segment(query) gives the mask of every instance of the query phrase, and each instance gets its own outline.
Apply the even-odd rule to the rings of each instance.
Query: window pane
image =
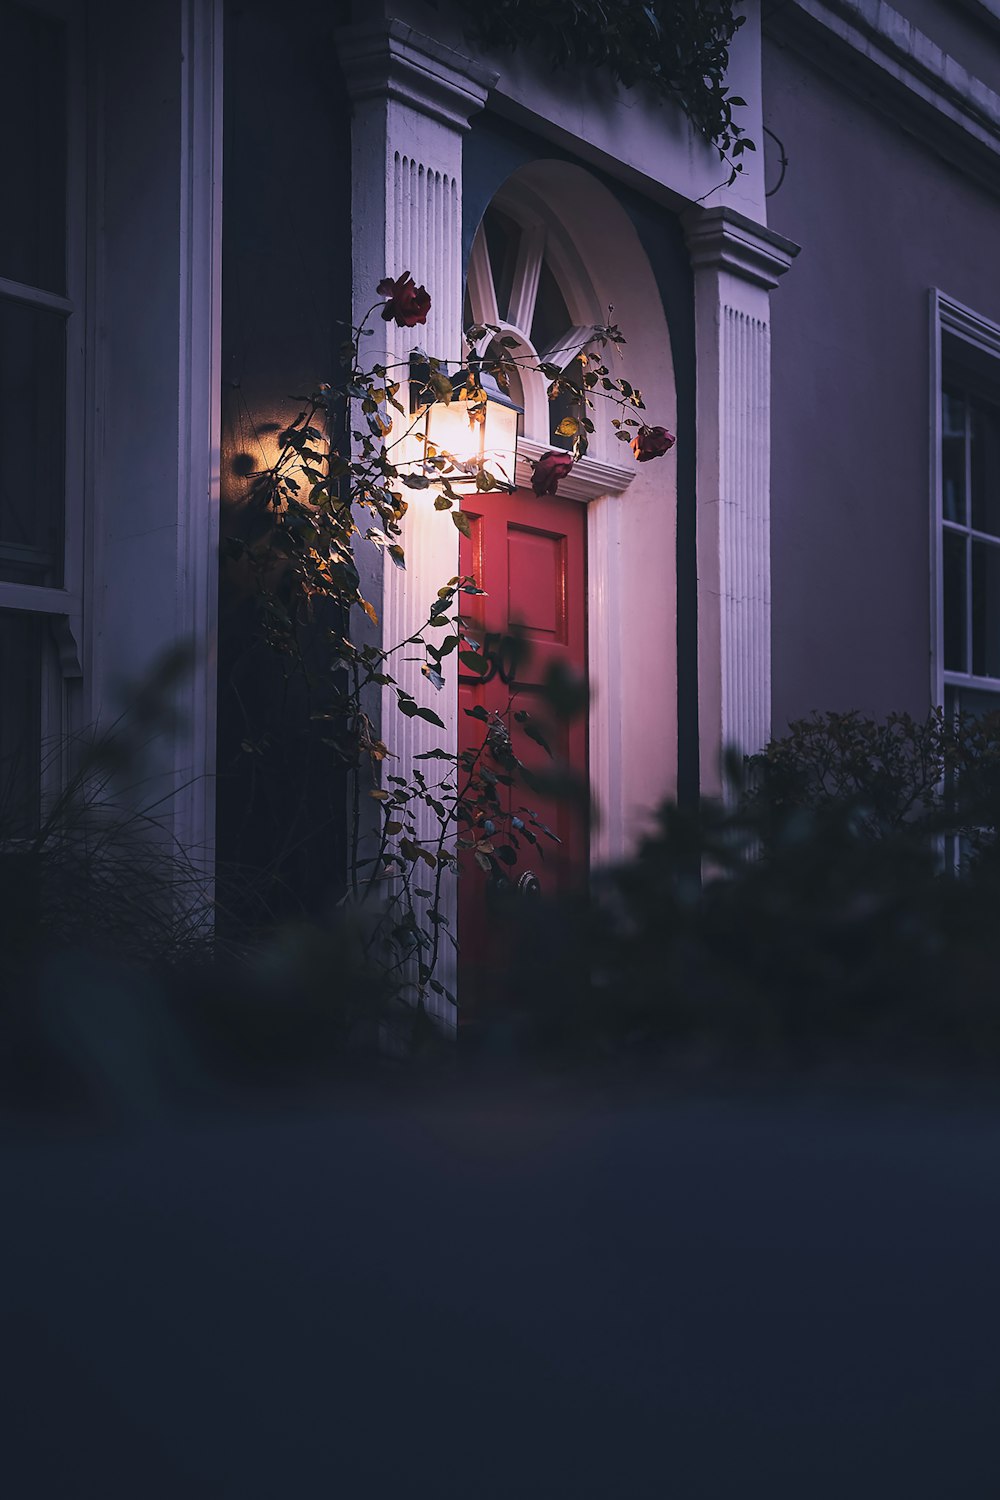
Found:
[[[1000,711],[1000,694],[976,689],[949,687],[946,691],[945,708],[949,715],[961,713],[977,719]]]
[[[0,580],[58,587],[62,582],[62,528],[65,461],[63,439],[65,400],[65,321],[61,314],[0,299]]]
[[[0,0],[0,139],[3,143],[0,164],[0,275],[61,294],[65,289],[66,197],[66,44],[64,23],[58,19]]]
[[[42,619],[34,615],[12,611],[0,611],[0,702],[4,706],[0,718],[0,843],[7,838],[28,836],[38,824],[38,782],[41,754],[40,700],[42,657]]]
[[[990,403],[974,399],[970,403],[971,435],[971,506],[973,527],[990,534],[1000,536],[1000,409]]]
[[[494,208],[489,208],[484,217],[484,231],[493,275],[499,319],[504,320],[508,318],[516,264],[516,259],[521,237],[520,227],[510,218]]]
[[[962,395],[945,390],[942,399],[942,452],[943,514],[945,519],[967,525],[965,496],[966,478],[966,404]]]
[[[582,406],[571,391],[562,391],[549,403],[550,423],[549,440],[553,446],[568,449],[572,448],[574,441],[574,435],[559,435],[556,430],[564,418],[580,416]],[[583,377],[583,370],[578,357],[567,368],[566,373],[568,378],[579,384]]]
[[[966,658],[966,551],[967,543],[965,537],[951,532],[945,532],[943,538],[944,647],[944,665],[946,670],[967,671]]]
[[[973,662],[973,675],[1000,678],[1000,547],[988,543],[972,541],[972,640]]]
[[[531,335],[532,342],[539,353],[543,354],[554,346],[565,335],[572,325],[570,314],[558,282],[547,261],[543,260],[540,273],[538,291]]]

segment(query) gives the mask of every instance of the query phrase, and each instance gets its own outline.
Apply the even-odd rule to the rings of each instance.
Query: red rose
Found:
[[[389,298],[382,311],[384,321],[394,319],[399,327],[413,327],[418,324],[425,324],[431,305],[431,298],[423,286],[417,287],[412,278],[409,270],[396,279],[388,276],[378,283],[377,292]]]
[[[574,463],[572,455],[564,451],[546,453],[535,465],[531,481],[533,490],[537,496],[556,495],[559,481],[569,473]]]
[[[630,446],[639,462],[646,462],[664,455],[675,444],[676,438],[661,426],[644,426],[639,428]]]

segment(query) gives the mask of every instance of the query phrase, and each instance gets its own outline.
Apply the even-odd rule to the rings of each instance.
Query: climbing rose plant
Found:
[[[576,72],[586,67],[605,71],[626,88],[642,87],[657,99],[677,104],[730,168],[730,184],[741,170],[744,151],[757,149],[732,113],[747,101],[729,92],[726,80],[732,41],[747,17],[738,14],[735,0],[562,0],[493,0],[487,5],[461,8],[467,36],[475,43],[493,49],[525,50],[538,54],[551,68]]]
[[[631,449],[640,463],[664,456],[675,443],[676,438],[662,426],[641,426],[631,441]]]
[[[435,748],[400,766],[378,730],[378,694],[389,691],[401,715],[446,727],[429,702],[420,701],[398,682],[396,662],[416,656],[431,694],[444,686],[448,658],[455,657],[469,674],[488,677],[492,659],[463,614],[463,597],[484,592],[473,576],[452,576],[435,592],[420,629],[400,642],[375,644],[353,628],[359,613],[378,627],[378,610],[363,594],[354,550],[360,543],[380,549],[394,568],[406,569],[402,541],[407,491],[434,489],[434,507],[468,537],[470,525],[455,484],[471,480],[467,464],[426,442],[414,457],[423,408],[432,400],[464,402],[472,424],[485,418],[484,374],[508,390],[512,374],[529,362],[511,353],[512,340],[491,324],[466,330],[467,358],[461,377],[451,377],[440,361],[427,357],[394,370],[377,362],[367,369],[360,355],[373,315],[407,328],[426,324],[433,298],[407,271],[379,282],[379,297],[342,347],[340,382],[319,384],[279,436],[275,461],[251,478],[245,537],[229,539],[228,556],[249,571],[255,586],[259,634],[306,687],[325,750],[349,773],[348,899],[364,914],[364,948],[410,1000],[422,1001],[429,991],[454,1000],[437,975],[444,944],[458,945],[443,908],[443,882],[456,873],[463,854],[496,885],[507,884],[523,850],[557,838],[530,807],[539,779],[522,761],[514,735],[524,735],[551,754],[542,716],[513,704],[524,643],[509,637],[500,646],[511,664],[509,703],[499,715],[478,705],[467,712],[482,725],[482,739],[470,748]],[[586,451],[597,398],[616,408],[611,425],[642,461],[665,454],[674,441],[664,428],[644,424],[642,392],[610,372],[603,351],[625,344],[621,331],[611,323],[594,327],[560,365],[541,363],[550,400],[568,396],[575,415],[564,417],[557,431],[573,438],[573,451],[548,452],[533,466],[534,493],[552,495]],[[503,488],[486,466],[471,475],[478,492]],[[267,748],[249,738],[245,753],[261,756]],[[566,684],[552,684],[552,703],[565,696]],[[317,622],[324,645],[319,660],[315,647]]]
[[[381,314],[384,321],[394,321],[399,327],[413,327],[419,324],[425,324],[431,305],[431,299],[425,288],[416,286],[408,270],[397,278],[387,277],[378,284],[377,293],[388,297]]]
[[[559,481],[567,476],[575,464],[573,456],[565,451],[548,452],[535,463],[532,475],[532,488],[537,496],[553,495],[557,493]]]

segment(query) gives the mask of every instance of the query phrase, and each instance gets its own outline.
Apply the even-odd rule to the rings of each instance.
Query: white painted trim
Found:
[[[754,754],[766,745],[771,729],[770,468],[770,292],[799,251],[795,244],[724,206],[685,212],[683,219],[694,270],[697,377],[697,511],[700,786],[705,795],[723,795],[722,758],[728,749]]]
[[[92,418],[90,355],[95,317],[89,277],[96,184],[92,159],[95,104],[89,65],[89,40],[83,15],[74,14],[69,23],[70,42],[69,113],[67,232],[67,291],[72,304],[66,327],[66,378],[67,382],[66,451],[63,591],[75,601],[60,623],[53,623],[58,642],[58,665],[62,680],[51,692],[51,699],[59,698],[58,731],[63,737],[81,726],[73,721],[84,706],[84,692],[69,693],[67,680],[83,678],[86,655],[86,631],[84,605],[91,583],[86,570],[88,528],[92,523],[90,485],[91,457],[88,426]]]
[[[936,310],[942,331],[956,335],[986,352],[1000,359],[1000,324],[982,315],[939,290],[933,290],[932,295],[932,305]]]
[[[0,276],[0,298],[16,301],[67,314],[74,312],[74,303],[71,297],[56,294]],[[68,228],[68,240],[71,232]]]
[[[195,657],[190,687],[186,696],[187,730],[178,747],[177,790],[174,801],[174,833],[178,843],[210,876],[215,846],[215,773],[217,697],[217,618],[220,452],[222,177],[223,0],[181,0],[180,277],[178,401],[177,564],[176,640],[194,639]]]
[[[971,673],[967,675],[946,670],[942,675],[944,685],[959,688],[965,688],[981,692],[988,692],[1000,696],[1000,678],[993,678],[978,676]]]
[[[2,583],[0,587],[0,608],[26,612],[71,616],[78,613],[80,608],[80,597],[78,593],[65,590],[24,584]]]
[[[546,246],[546,233],[543,225],[537,223],[524,226],[518,251],[508,312],[509,321],[529,338],[533,321],[543,258]]]
[[[955,164],[996,189],[1000,183],[1000,96],[883,0],[792,0],[766,17],[766,28],[779,38],[806,49],[813,61],[840,76],[836,53],[828,48],[830,37],[843,49],[849,49],[864,69],[865,95],[916,135],[926,137],[939,149],[951,137],[957,137],[948,155]],[[817,40],[828,45],[812,46]]]
[[[801,249],[798,245],[764,226],[725,206],[706,209],[690,209],[682,216],[693,270],[715,269],[732,273],[745,281],[769,290],[777,286],[780,278],[789,268]]]
[[[624,608],[626,588],[619,557],[622,513],[615,495],[600,497],[588,506],[587,617],[588,678],[592,688],[588,730],[589,777],[598,814],[591,827],[590,854],[592,870],[621,862],[629,854],[626,827],[623,757],[624,716],[622,684],[623,634],[628,611]]]
[[[931,511],[931,627],[930,660],[932,703],[943,705],[945,685],[1000,692],[1000,682],[945,670],[943,659],[943,578],[941,538],[944,531],[941,420],[943,369],[943,338],[945,334],[959,339],[1000,362],[1000,325],[935,288],[930,291],[930,452],[929,456]],[[962,535],[968,534],[968,528],[960,528]]]
[[[393,100],[459,133],[468,130],[472,114],[482,107],[489,89],[497,82],[497,73],[395,18],[339,28],[337,35],[337,45],[348,89],[353,100]]]
[[[938,290],[932,288],[929,301],[930,323],[929,333],[930,429],[929,473],[930,515],[930,657],[930,685],[932,705],[942,706],[944,701],[943,639],[943,581],[941,561],[941,542],[943,511],[943,491],[941,453],[942,329],[943,297]]]
[[[585,456],[576,463],[570,473],[559,482],[559,495],[564,498],[587,502],[609,495],[622,495],[635,478],[635,466],[624,468],[596,460]],[[551,445],[525,438],[519,440],[516,479],[519,487],[530,488],[532,467],[529,460],[538,461],[544,454],[554,451]]]
[[[500,323],[499,311],[496,303],[495,284],[485,234],[480,231],[476,236],[472,248],[467,278],[472,307],[480,309],[479,315],[483,323],[496,326]]]

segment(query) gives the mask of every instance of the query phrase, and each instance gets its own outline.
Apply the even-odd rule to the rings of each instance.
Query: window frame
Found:
[[[931,398],[930,446],[931,514],[931,630],[930,655],[932,703],[944,707],[947,697],[961,701],[961,689],[995,695],[1000,710],[1000,677],[983,677],[972,673],[972,640],[966,639],[966,662],[970,670],[963,672],[944,667],[944,537],[948,530],[968,538],[980,535],[971,526],[971,511],[967,513],[968,526],[952,526],[944,518],[943,432],[943,388],[954,376],[945,376],[946,367],[963,366],[961,350],[965,350],[968,363],[967,389],[974,392],[982,380],[975,371],[986,360],[996,364],[994,379],[1000,387],[1000,325],[935,288],[930,298]],[[999,539],[983,534],[984,541],[1000,547]],[[957,347],[960,351],[956,360],[953,351]],[[971,598],[967,603],[967,611],[971,611]]]
[[[41,671],[39,739],[42,751],[38,782],[43,805],[62,788],[67,774],[67,740],[74,727],[74,686],[83,678],[85,575],[87,560],[87,519],[89,514],[87,468],[87,405],[90,307],[89,282],[91,271],[89,210],[92,136],[87,88],[87,0],[17,0],[25,9],[60,19],[66,26],[66,153],[65,294],[0,276],[0,300],[58,312],[64,317],[65,351],[64,469],[62,495],[62,586],[0,581],[0,610],[29,614],[46,620]]]

